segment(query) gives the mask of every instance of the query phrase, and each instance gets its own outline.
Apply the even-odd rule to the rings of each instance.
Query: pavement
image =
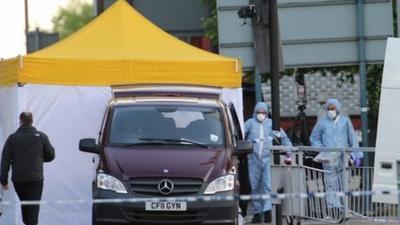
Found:
[[[349,219],[351,220],[347,220],[344,224],[343,222],[342,225],[398,225],[400,224],[400,220],[398,221],[377,220],[361,219]],[[312,220],[303,220],[300,225],[327,225],[338,224],[336,223],[332,223],[320,221]],[[245,219],[245,223],[240,223],[238,224],[247,225],[271,225],[271,223],[267,223],[255,224],[250,223],[252,216],[247,216]],[[288,225],[284,221],[282,225]],[[297,224],[292,224],[295,225]]]
[[[388,222],[386,221],[380,221],[362,220],[350,220],[345,223],[341,224],[344,225],[399,225],[399,222],[393,221]],[[301,225],[326,225],[337,224],[335,223],[331,223],[325,222],[325,223],[320,221],[304,220],[306,221],[302,221]],[[249,223],[251,222],[246,222],[245,225],[272,225],[268,223],[257,224],[255,224]],[[286,225],[288,224],[284,224],[282,225]],[[248,220],[249,221],[250,221],[250,219]],[[247,221],[247,217],[246,220]]]
[[[349,219],[351,220],[345,221],[347,222],[342,224],[345,225],[385,225],[399,225],[399,222],[397,221],[379,221],[364,219],[366,220],[358,219],[353,220]],[[329,223],[318,221],[307,220],[303,222],[302,225],[327,225],[331,223]]]
[[[368,218],[363,219],[358,217],[356,218],[353,217],[348,220],[345,221],[347,222],[340,224],[343,225],[400,225],[400,216],[397,221],[392,220],[376,219],[366,219]],[[251,209],[251,205],[250,203],[247,209],[247,216],[244,218],[240,218],[239,221],[239,225],[273,225],[270,223],[266,223],[254,224],[250,223],[253,216],[252,213]],[[338,224],[338,223],[319,221],[317,220],[305,219],[301,221],[301,225],[327,225]],[[287,225],[285,218],[282,222],[282,225]],[[299,225],[297,224],[291,224],[294,225]]]

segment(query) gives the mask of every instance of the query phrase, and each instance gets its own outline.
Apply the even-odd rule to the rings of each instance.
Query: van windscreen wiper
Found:
[[[142,145],[150,145],[148,144],[155,145],[160,145],[165,144],[165,142],[159,141],[147,141],[145,142],[126,143],[123,143],[113,144],[110,146],[115,147],[120,147],[122,148],[135,146]]]
[[[139,138],[139,140],[148,141],[158,141],[167,142],[172,143],[170,142],[177,143],[187,143],[198,146],[204,148],[210,148],[210,146],[204,144],[191,140],[183,138],[177,139],[172,139],[154,138]]]

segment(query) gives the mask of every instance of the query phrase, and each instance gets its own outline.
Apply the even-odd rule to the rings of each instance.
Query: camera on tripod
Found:
[[[257,13],[256,10],[256,6],[252,4],[253,5],[244,6],[239,9],[237,13],[239,17],[240,18],[244,19],[249,18],[253,18],[255,17]]]
[[[303,112],[306,108],[306,102],[299,102],[297,108],[300,112]]]
[[[301,112],[305,110],[306,108],[307,100],[306,91],[306,87],[304,79],[304,74],[297,74],[295,78],[296,83],[296,102],[298,106],[298,110]]]
[[[307,118],[305,111],[307,103],[306,86],[303,73],[298,73],[295,75],[296,87],[296,96],[295,96],[298,112],[294,121],[293,122],[290,133],[290,136],[294,145],[300,145],[305,146],[309,145],[309,132]]]

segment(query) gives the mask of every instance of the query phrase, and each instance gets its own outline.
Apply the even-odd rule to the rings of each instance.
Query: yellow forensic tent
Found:
[[[101,86],[123,84],[160,83],[198,84],[232,88],[241,86],[241,65],[239,60],[218,55],[196,48],[168,34],[150,22],[123,0],[115,2],[111,7],[81,30],[54,45],[37,52],[16,58],[0,61],[0,85],[11,85],[20,83],[67,85],[97,85]]]

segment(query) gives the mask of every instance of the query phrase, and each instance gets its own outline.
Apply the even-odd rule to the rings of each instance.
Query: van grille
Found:
[[[193,195],[199,193],[203,183],[202,179],[184,178],[166,178],[173,183],[174,187],[173,192],[167,195],[168,196],[178,196]],[[163,178],[135,178],[130,180],[129,184],[133,192],[137,194],[153,196],[164,196],[166,195],[161,194],[158,189],[158,185]]]
[[[135,221],[149,221],[156,222],[183,223],[181,222],[189,223],[198,222],[202,220],[207,216],[208,210],[198,210],[194,211],[190,210],[184,212],[164,211],[153,211],[137,210],[126,207],[122,207],[122,211],[128,220]]]

